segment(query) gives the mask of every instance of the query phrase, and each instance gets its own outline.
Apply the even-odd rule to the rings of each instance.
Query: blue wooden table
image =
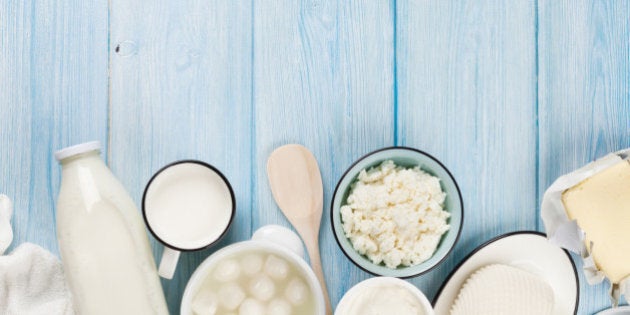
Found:
[[[232,231],[219,247],[201,252],[183,255],[174,280],[162,282],[171,311],[175,315],[187,279],[201,261],[222,245],[248,239],[257,226],[272,223],[290,226],[273,201],[264,166],[270,151],[285,143],[300,143],[311,149],[321,165],[326,207],[320,235],[324,270],[334,306],[348,288],[370,276],[350,263],[335,244],[327,208],[336,182],[352,161],[375,149],[395,145],[413,146],[436,156],[452,171],[462,190],[467,215],[460,240],[449,258],[431,273],[409,280],[432,298],[447,275],[475,247],[496,235],[517,230],[543,230],[538,211],[543,192],[557,177],[607,153],[630,146],[630,1],[518,0],[492,1],[388,1],[260,0],[256,1],[180,0],[3,0],[0,4],[0,190],[15,200],[15,243],[34,242],[58,254],[55,232],[55,204],[61,172],[51,153],[56,149],[88,140],[100,140],[109,166],[139,203],[144,186],[153,172],[168,162],[186,158],[201,159],[222,169],[234,187],[238,211]],[[605,285],[588,286],[580,272],[580,314],[590,314],[609,306]],[[151,239],[156,258],[163,248]]]

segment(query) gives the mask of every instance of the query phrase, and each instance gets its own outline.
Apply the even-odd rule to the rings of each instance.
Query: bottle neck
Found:
[[[59,161],[63,170],[74,165],[89,161],[94,161],[99,162],[104,164],[100,156],[100,150],[94,150],[71,156]]]

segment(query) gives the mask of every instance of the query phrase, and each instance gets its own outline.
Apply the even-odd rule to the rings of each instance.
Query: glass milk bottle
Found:
[[[100,142],[88,142],[56,151],[55,156],[62,166],[62,181],[57,206],[57,233],[65,274],[72,293],[77,314],[85,315],[106,314],[134,314],[168,314],[168,311],[143,221],[131,197],[111,172],[100,157]]]

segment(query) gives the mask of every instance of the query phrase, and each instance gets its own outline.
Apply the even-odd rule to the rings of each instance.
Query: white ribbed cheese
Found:
[[[618,283],[630,274],[630,162],[622,161],[603,171],[594,175],[563,193],[562,199],[570,219],[576,220],[581,229],[585,231],[585,239],[586,245],[596,264],[613,283]]]
[[[552,314],[554,307],[554,292],[544,279],[527,271],[511,266],[498,264],[492,264],[481,268],[473,273],[466,281],[460,291],[451,309],[450,315],[528,315],[535,314],[539,315]]]

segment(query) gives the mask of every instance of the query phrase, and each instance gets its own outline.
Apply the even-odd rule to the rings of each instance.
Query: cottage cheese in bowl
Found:
[[[435,251],[443,234],[449,230],[448,220],[450,213],[444,210],[445,193],[440,186],[440,179],[423,171],[419,167],[405,168],[398,166],[391,160],[386,160],[376,167],[360,172],[345,205],[340,210],[344,233],[358,252],[366,256],[375,264],[384,264],[389,268],[395,269],[399,266],[411,266],[419,264],[429,259]]]
[[[359,268],[374,275],[402,278],[414,277],[426,273],[443,261],[451,252],[459,238],[464,218],[464,208],[461,193],[454,177],[440,161],[425,152],[410,147],[389,147],[372,152],[357,160],[341,177],[335,189],[331,204],[331,224],[336,241],[345,255]]]

